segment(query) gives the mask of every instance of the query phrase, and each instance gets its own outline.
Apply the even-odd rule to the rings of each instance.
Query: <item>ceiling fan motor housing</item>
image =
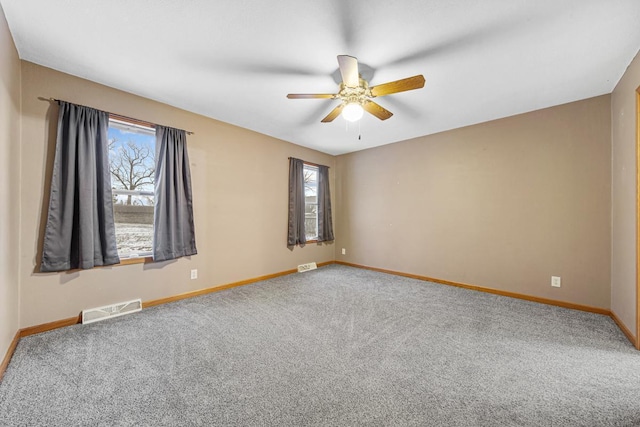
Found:
[[[338,98],[341,99],[344,105],[351,104],[357,104],[362,106],[368,99],[372,98],[371,92],[369,88],[368,82],[360,77],[359,80],[359,86],[355,87],[351,87],[347,86],[343,83],[340,84],[340,90],[338,94]]]

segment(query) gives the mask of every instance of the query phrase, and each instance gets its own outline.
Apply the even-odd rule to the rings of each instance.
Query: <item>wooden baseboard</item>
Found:
[[[12,357],[14,353],[20,338],[20,331],[17,331],[7,350],[6,354],[0,366],[0,381],[1,381],[7,368]]]
[[[271,274],[221,285],[185,293],[169,297],[154,300],[146,301],[142,303],[143,308],[146,308],[158,305],[181,300],[216,292],[253,283],[278,277],[290,274],[297,272],[297,269],[292,269]],[[334,263],[334,261],[327,262],[319,263],[316,265],[320,267]]]
[[[634,335],[626,326],[615,313],[612,310],[610,316],[630,342],[637,348],[637,339]]]
[[[81,315],[78,316],[60,320],[47,323],[24,328],[20,330],[20,338],[24,337],[53,330],[56,329],[81,323]]]
[[[145,308],[195,297],[236,287],[256,282],[261,280],[265,280],[293,273],[298,270],[289,270],[281,272],[236,282],[221,285],[209,288],[198,290],[163,298],[152,300],[142,302],[142,307]]]
[[[461,283],[424,276],[394,271],[339,261],[336,261],[336,264],[344,265],[376,271],[426,281],[452,286],[504,296],[551,305],[577,310],[595,313],[609,316],[611,314],[610,310],[601,308],[583,305],[562,301],[538,297],[491,288]]]

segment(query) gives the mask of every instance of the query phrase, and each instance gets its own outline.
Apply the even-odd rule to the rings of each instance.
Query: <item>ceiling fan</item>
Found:
[[[332,110],[321,122],[326,123],[333,121],[340,113],[347,121],[357,121],[363,116],[363,109],[381,120],[389,119],[393,114],[372,100],[373,98],[424,87],[425,81],[423,76],[419,75],[370,87],[367,81],[359,75],[357,58],[346,55],[337,55],[338,62],[342,80],[338,94],[288,94],[287,99],[340,99],[342,103]]]

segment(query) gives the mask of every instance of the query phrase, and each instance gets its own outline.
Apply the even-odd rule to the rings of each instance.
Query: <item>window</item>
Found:
[[[155,166],[155,129],[150,127],[117,119],[110,118],[108,132],[109,160],[114,207],[114,217],[118,255],[122,259],[151,256],[153,247]]]
[[[318,234],[318,167],[307,164],[304,164],[304,176],[305,198],[305,237],[307,241],[312,241],[317,240]]]
[[[98,266],[146,262],[149,254],[155,263],[197,254],[189,160],[187,149],[187,130],[138,121],[88,107],[59,100],[59,111],[56,147],[40,268],[41,272],[63,271],[92,268]],[[156,182],[156,175],[162,178]]]
[[[334,240],[331,212],[331,200],[329,184],[329,167],[308,163],[293,157],[289,157],[288,212],[287,247],[292,248],[298,245],[304,246],[306,242],[312,242],[319,243]]]

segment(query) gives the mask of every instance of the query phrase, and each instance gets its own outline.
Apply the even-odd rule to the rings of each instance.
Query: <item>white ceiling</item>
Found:
[[[0,0],[21,58],[48,67],[334,155],[346,153],[582,99],[611,92],[640,47],[640,0],[270,0]],[[379,98],[375,101],[395,114],[384,122],[366,114],[359,124],[347,124],[341,117],[326,125],[319,122],[340,101],[332,100],[288,100],[286,93],[336,93],[338,88],[337,54],[357,56],[363,75],[374,85],[419,74],[426,76],[426,88]]]

